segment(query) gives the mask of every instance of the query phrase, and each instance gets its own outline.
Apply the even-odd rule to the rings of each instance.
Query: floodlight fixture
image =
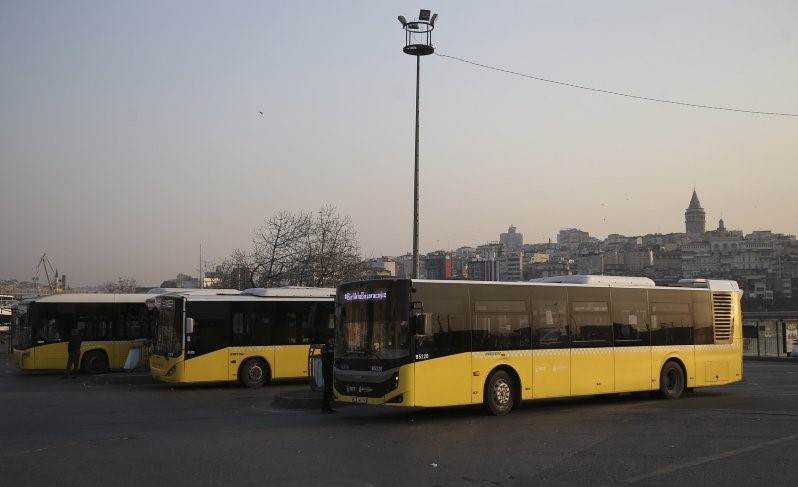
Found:
[[[418,20],[413,20],[409,21],[403,16],[398,17],[401,24],[406,32],[406,44],[403,50],[407,54],[415,56],[426,56],[434,53],[434,49],[431,39],[431,34],[434,29],[434,24],[437,19],[438,14],[431,14],[431,11],[425,9],[420,11]]]

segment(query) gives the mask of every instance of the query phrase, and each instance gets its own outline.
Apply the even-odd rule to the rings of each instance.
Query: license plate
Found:
[[[366,397],[353,397],[352,399],[352,403],[357,404],[367,404],[368,402],[368,398]]]

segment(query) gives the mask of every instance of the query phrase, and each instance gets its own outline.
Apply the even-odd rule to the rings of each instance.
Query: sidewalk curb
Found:
[[[781,356],[777,357],[773,356],[743,356],[743,361],[760,361],[781,362],[798,364],[798,357],[791,357]]]

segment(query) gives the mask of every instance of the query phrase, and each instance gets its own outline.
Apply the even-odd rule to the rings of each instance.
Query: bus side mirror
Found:
[[[194,332],[194,319],[189,317],[190,318],[186,318],[185,326],[185,330],[186,334],[193,334]]]
[[[422,313],[417,315],[413,316],[413,334],[418,335],[428,335],[431,327],[429,326],[430,314]]]

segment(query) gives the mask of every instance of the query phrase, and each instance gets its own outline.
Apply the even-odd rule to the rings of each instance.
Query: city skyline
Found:
[[[441,252],[450,253],[469,248],[476,250],[483,246],[503,246],[505,251],[524,250],[520,247],[548,247],[552,245],[561,246],[560,237],[564,234],[583,233],[591,238],[603,243],[615,237],[630,239],[650,237],[660,235],[683,236],[693,241],[699,242],[705,240],[706,236],[719,231],[731,235],[739,235],[739,238],[746,238],[757,233],[772,233],[774,237],[785,236],[795,240],[795,235],[784,234],[774,229],[765,229],[753,230],[748,233],[739,229],[727,228],[722,217],[718,222],[718,226],[714,227],[705,217],[706,212],[700,203],[696,190],[694,189],[688,206],[684,213],[684,230],[664,233],[650,232],[642,234],[626,235],[615,232],[601,238],[574,227],[564,227],[559,230],[557,236],[549,242],[524,242],[523,232],[518,232],[516,225],[510,224],[506,232],[500,233],[498,238],[480,243],[464,244],[448,249],[436,249],[420,254],[423,260]],[[153,282],[137,282],[140,287],[158,287],[164,285],[168,287],[181,287],[183,283],[164,284],[174,280],[174,277],[181,275],[193,280],[191,285],[198,285],[199,279],[190,272],[181,271],[171,276],[166,276]],[[373,260],[409,258],[412,254],[408,251],[397,255],[364,256],[364,261]],[[103,281],[77,287],[95,287],[108,283],[114,284],[117,278],[125,278],[129,276],[117,276]],[[43,267],[41,272],[35,276],[39,286],[47,286],[46,271]],[[203,277],[208,273],[213,274],[213,269],[203,268]],[[12,278],[22,282],[29,282],[29,280]],[[422,278],[426,273],[422,264]],[[1,275],[0,280],[10,280]],[[49,276],[56,280],[58,276]],[[511,241],[515,245],[508,246]]]
[[[791,21],[798,16],[798,3],[781,1],[752,4],[715,1],[657,6],[622,0],[608,5],[591,2],[510,2],[501,9],[487,9],[479,2],[390,3],[304,1],[300,6],[253,2],[224,5],[202,1],[110,3],[78,2],[0,3],[0,58],[4,67],[0,121],[0,207],[4,211],[0,236],[0,278],[32,278],[44,252],[72,286],[92,285],[129,276],[144,284],[198,271],[201,249],[207,261],[225,258],[235,249],[250,249],[254,229],[279,211],[313,210],[330,204],[352,219],[364,257],[405,254],[411,249],[415,60],[403,53],[404,33],[396,15],[415,16],[421,6],[439,14],[433,39],[437,54],[421,60],[420,167],[420,253],[495,240],[512,223],[532,242],[554,241],[560,228],[578,228],[596,236],[681,232],[688,194],[695,186],[705,207],[708,229],[723,217],[728,228],[798,234],[798,216],[790,210],[789,197],[798,172],[798,119],[675,106],[540,82],[511,72],[607,91],[703,105],[798,114],[798,34]],[[506,70],[487,69],[442,56],[447,55]]]

